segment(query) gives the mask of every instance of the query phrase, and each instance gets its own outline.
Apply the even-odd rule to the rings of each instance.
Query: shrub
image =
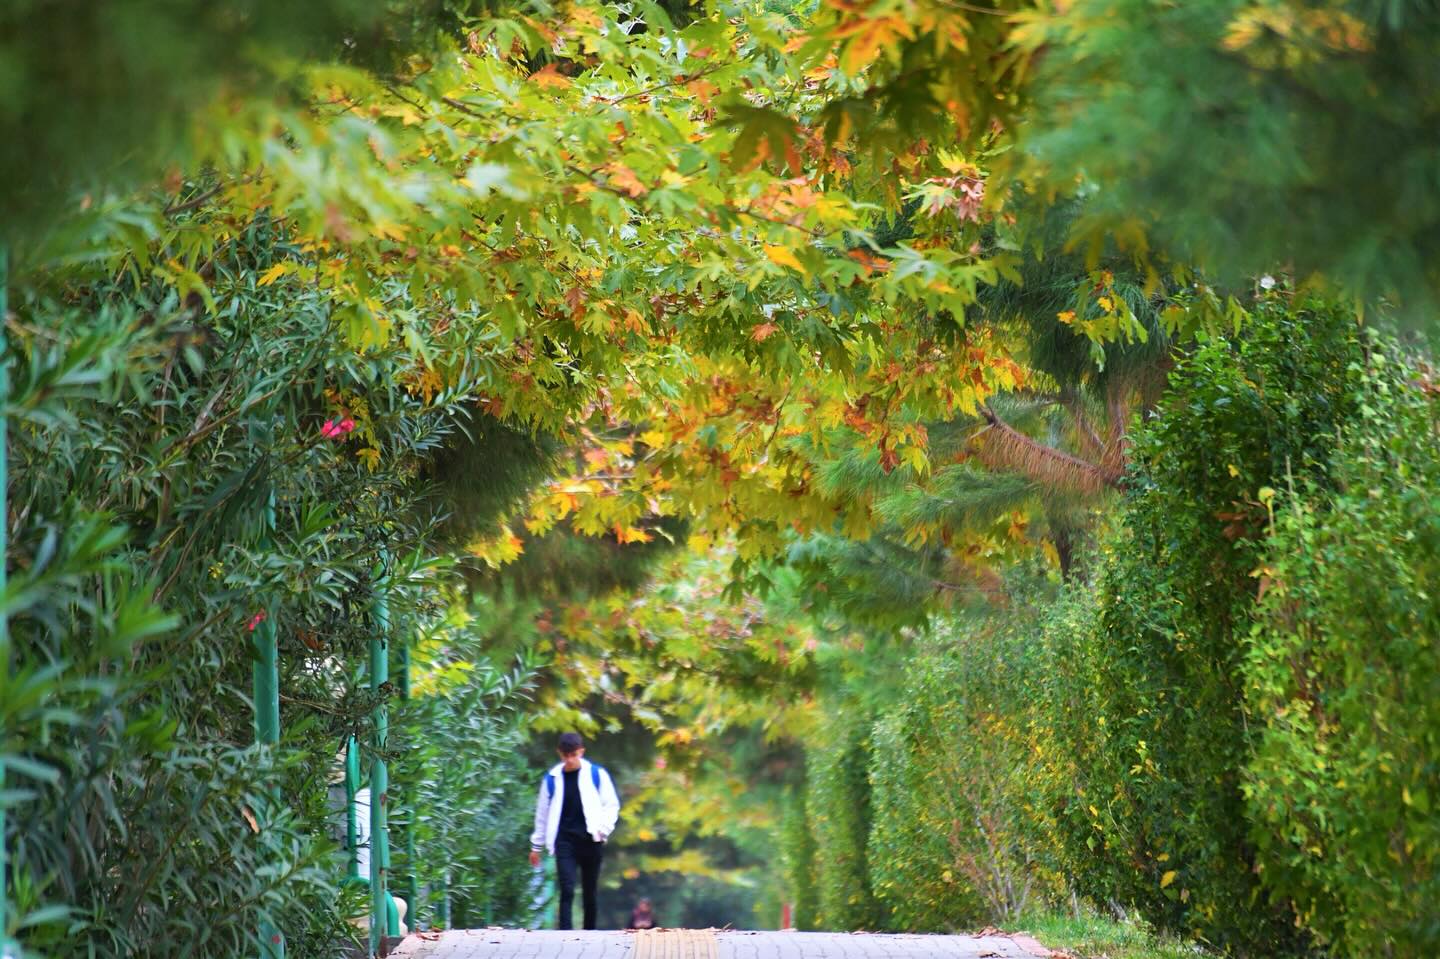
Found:
[[[836,715],[826,733],[828,740],[824,747],[808,754],[810,775],[806,804],[816,841],[816,869],[820,928],[835,930],[877,929],[882,913],[873,897],[866,850],[871,818],[871,799],[867,772],[870,750],[868,723],[859,715]]]
[[[1278,298],[1260,304],[1241,338],[1203,344],[1178,364],[1156,418],[1139,434],[1118,531],[1104,546],[1094,626],[1082,623],[1062,643],[1084,688],[1075,694],[1091,713],[1094,725],[1061,727],[1058,751],[1076,756],[1076,787],[1056,803],[1069,862],[1085,864],[1080,877],[1089,896],[1134,905],[1148,920],[1241,954],[1275,955],[1305,947],[1284,902],[1268,907],[1259,880],[1239,782],[1248,755],[1240,667],[1257,591],[1251,575],[1262,553],[1267,514],[1256,493],[1292,472],[1324,486],[1337,431],[1353,412],[1353,367],[1363,352],[1354,319],[1349,312],[1312,302],[1292,309]]]
[[[1440,395],[1432,382],[1415,383],[1416,371],[1378,350],[1354,403],[1358,411],[1332,467],[1331,486],[1303,481],[1277,512],[1275,533],[1261,570],[1264,595],[1246,659],[1248,721],[1258,732],[1244,787],[1265,882],[1278,894],[1295,899],[1304,920],[1342,955],[1433,956],[1440,952],[1440,648]]]
[[[780,833],[781,851],[786,873],[786,884],[793,907],[792,921],[795,928],[804,931],[817,929],[818,909],[818,894],[815,877],[816,863],[816,843],[807,811],[806,792],[803,787],[791,789],[787,794]]]
[[[1029,708],[1024,695],[1027,674],[1042,667],[1034,655],[1033,618],[1008,611],[1005,625],[960,623],[941,633],[944,640],[920,653],[895,705],[875,727],[871,774],[875,815],[868,850],[875,893],[886,904],[894,926],[908,930],[941,930],[1011,921],[1054,889],[1053,851],[1043,829],[1034,828],[1029,763]]]
[[[21,333],[6,344],[16,383],[10,395],[9,634],[0,671],[0,761],[5,767],[8,920],[25,950],[57,955],[136,955],[161,944],[171,954],[255,955],[261,915],[285,931],[293,955],[325,955],[354,933],[335,904],[344,866],[327,834],[337,832],[326,791],[340,746],[352,733],[367,743],[375,699],[361,670],[374,624],[369,612],[383,576],[397,638],[442,617],[457,585],[434,557],[437,512],[426,472],[437,449],[472,418],[473,380],[427,399],[401,387],[420,359],[400,346],[359,353],[347,347],[321,294],[290,276],[268,285],[257,278],[288,251],[284,238],[263,216],[238,228],[212,259],[214,310],[203,315],[138,264],[20,289],[15,308]],[[253,746],[252,635],[261,622],[277,627],[284,737],[277,749]],[[436,716],[452,739],[463,738],[465,716]],[[397,768],[397,795],[419,773]],[[157,247],[154,262],[191,254]]]

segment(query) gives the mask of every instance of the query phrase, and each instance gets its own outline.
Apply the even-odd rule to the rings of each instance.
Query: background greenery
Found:
[[[129,0],[105,5],[21,2],[0,13],[0,131],[15,148],[0,163],[9,437],[0,693],[5,929],[28,955],[254,955],[262,921],[284,929],[292,955],[341,955],[357,941],[335,785],[348,738],[372,747],[374,709],[392,709],[395,878],[421,924],[534,923],[543,882],[524,863],[530,804],[555,731],[581,728],[616,775],[627,808],[606,871],[609,921],[649,894],[664,923],[767,925],[790,903],[801,927],[926,930],[1028,925],[1093,952],[1202,950],[1239,956],[1430,956],[1437,952],[1437,533],[1436,381],[1423,337],[1436,303],[1436,29],[1428,0],[795,4],[169,4]],[[253,745],[253,639],[279,637],[283,741]],[[394,678],[376,694],[362,665],[387,600]]]

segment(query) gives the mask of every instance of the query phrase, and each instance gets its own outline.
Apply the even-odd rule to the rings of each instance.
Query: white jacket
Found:
[[[577,778],[581,803],[588,831],[595,841],[603,842],[615,831],[621,804],[610,776],[605,769],[582,758]],[[565,780],[562,762],[553,767],[542,780],[539,786],[533,832],[530,840],[532,850],[539,851],[543,849],[553,854],[559,827],[564,798]]]

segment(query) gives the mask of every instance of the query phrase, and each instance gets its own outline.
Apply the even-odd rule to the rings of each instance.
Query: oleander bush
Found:
[[[0,685],[11,920],[27,955],[143,955],[164,943],[167,954],[255,955],[258,922],[268,919],[285,932],[294,955],[327,955],[353,938],[336,890],[345,868],[327,788],[348,735],[368,743],[374,697],[363,670],[379,592],[389,597],[391,627],[401,638],[445,616],[458,586],[434,547],[442,515],[428,470],[437,452],[472,417],[472,387],[425,396],[405,388],[415,358],[402,346],[356,352],[339,336],[327,301],[303,283],[260,281],[273,264],[296,254],[281,228],[262,214],[239,230],[213,262],[205,315],[139,261],[119,271],[80,270],[16,287],[7,357],[15,378],[10,400],[9,637]],[[253,637],[271,627],[278,633],[283,738],[278,748],[255,747],[251,698]],[[435,738],[465,743],[477,718],[453,711],[432,716]],[[494,766],[497,787],[518,773],[512,763]],[[495,719],[509,736],[514,718]],[[473,848],[493,832],[472,834]]]

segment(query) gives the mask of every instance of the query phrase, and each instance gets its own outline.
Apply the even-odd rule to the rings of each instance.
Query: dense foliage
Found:
[[[819,913],[818,893],[815,881],[816,859],[816,839],[810,824],[807,791],[802,787],[788,791],[781,825],[780,848],[785,872],[783,888],[793,909],[792,922],[796,929],[808,931],[817,928]]]
[[[1428,370],[1420,370],[1378,342],[1368,348],[1364,376],[1353,388],[1357,416],[1347,425],[1331,466],[1330,485],[1289,477],[1260,576],[1262,604],[1245,656],[1245,706],[1256,739],[1243,784],[1262,877],[1269,888],[1295,899],[1301,919],[1343,954],[1364,954],[1375,942],[1387,942],[1394,955],[1423,956],[1440,949],[1440,929],[1434,909],[1440,878],[1435,802],[1440,795],[1436,639],[1440,632],[1435,584],[1440,581],[1440,462],[1435,441],[1440,405]]]
[[[377,620],[369,614],[377,595],[389,599],[391,628],[409,632],[444,617],[453,587],[434,551],[436,511],[425,469],[435,449],[470,419],[459,393],[420,398],[396,382],[413,358],[401,348],[361,357],[340,346],[322,300],[296,284],[256,282],[287,239],[264,217],[246,226],[215,265],[208,319],[147,272],[35,287],[16,306],[18,336],[12,337],[11,516],[24,518],[11,546],[9,671],[3,676],[8,785],[20,801],[7,820],[13,902],[30,947],[130,954],[165,940],[207,953],[250,951],[258,915],[272,917],[298,950],[320,952],[344,937],[337,888],[345,867],[331,837],[344,836],[326,793],[348,735],[367,741],[373,699],[359,665]],[[280,693],[287,737],[276,752],[252,746],[251,638],[270,629],[280,636]],[[431,699],[426,735],[442,740],[503,732],[487,752],[471,752],[478,776],[494,763],[515,722],[490,709],[482,690],[446,709],[447,695]],[[436,780],[432,802],[446,808],[471,785]],[[455,863],[463,885],[472,863],[463,856]],[[470,841],[482,849],[492,839],[471,830]]]
[[[532,767],[521,748],[528,732],[525,712],[536,676],[536,663],[523,661],[506,671],[490,662],[473,625],[462,619],[416,637],[418,650],[427,668],[402,710],[391,745],[396,757],[391,778],[400,784],[391,821],[397,835],[396,872],[407,880],[399,892],[411,903],[412,923],[462,928],[532,920],[537,897],[532,873],[519,867],[529,849],[528,834],[520,827],[533,813],[533,792],[520,786],[532,780]]]
[[[1358,0],[1334,3],[1309,0],[1202,0],[1169,6],[1142,0],[1086,0],[1021,20],[1019,43],[1026,49],[1046,52],[1033,83],[1035,128],[1024,139],[1043,178],[1066,190],[1076,168],[1103,185],[1085,228],[1098,235],[1100,221],[1121,236],[1147,231],[1174,256],[1239,278],[1286,262],[1303,276],[1318,274],[1338,280],[1367,300],[1401,297],[1416,324],[1432,324],[1440,282],[1435,266],[1440,217],[1435,191],[1440,35],[1429,0]]]
[[[1053,831],[1032,827],[1039,800],[1032,769],[1036,743],[1029,733],[1031,683],[1049,668],[1032,634],[1039,624],[1021,612],[1005,624],[951,633],[921,651],[894,707],[876,724],[870,769],[875,813],[867,848],[875,892],[887,908],[889,927],[907,930],[938,930],[984,926],[991,921],[1012,923],[1057,890]]]
[[[422,923],[528,921],[535,878],[520,857],[532,771],[524,731],[575,727],[611,736],[627,799],[617,887],[638,893],[642,871],[667,874],[674,911],[705,918],[783,893],[778,847],[800,922],[839,928],[952,928],[1090,901],[1243,955],[1433,948],[1435,774],[1434,386],[1425,366],[1361,332],[1374,315],[1430,319],[1437,293],[1436,28],[1427,0],[1122,0],[528,5],[460,0],[83,4],[24,1],[0,13],[0,130],[17,148],[0,163],[8,476],[0,697],[5,929],[28,953],[254,955],[261,926],[283,928],[293,953],[327,955],[355,938],[332,789],[349,738],[393,766],[392,876]],[[284,739],[257,747],[251,684],[269,642],[278,640]],[[394,675],[372,690],[365,653],[380,634]]]
[[[1242,334],[1198,345],[1179,360],[1153,417],[1131,437],[1133,463],[1116,518],[1092,564],[1095,581],[1008,593],[1022,611],[959,615],[917,649],[871,734],[867,785],[854,778],[844,804],[871,803],[868,875],[897,929],[961,928],[1014,919],[1025,907],[1074,909],[1076,894],[1103,908],[1132,913],[1236,955],[1366,954],[1379,941],[1396,955],[1428,955],[1436,934],[1427,904],[1436,871],[1429,855],[1434,721],[1423,693],[1433,682],[1433,619],[1427,577],[1438,553],[1429,536],[1434,499],[1435,390],[1428,369],[1356,324],[1351,312],[1313,299],[1275,295],[1256,302]],[[818,851],[814,875],[826,881],[826,812],[811,815]]]
[[[867,845],[874,813],[868,771],[873,748],[867,715],[852,709],[850,715],[834,715],[812,755],[808,771],[806,809],[815,837],[819,927],[844,930],[881,928],[883,921],[875,898]]]
[[[1087,862],[1082,886],[1097,895],[1137,904],[1155,922],[1195,931],[1213,943],[1247,949],[1282,948],[1294,926],[1283,901],[1271,917],[1259,904],[1238,912],[1234,905],[1259,899],[1254,854],[1245,820],[1239,779],[1247,749],[1240,665],[1253,616],[1255,568],[1264,549],[1265,507],[1259,498],[1290,475],[1323,478],[1338,430],[1352,413],[1351,368],[1363,355],[1354,319],[1343,310],[1274,300],[1259,305],[1250,325],[1235,345],[1221,340],[1201,347],[1178,364],[1152,425],[1136,438],[1131,485],[1115,536],[1105,547],[1095,628],[1076,637],[1090,682],[1083,695],[1094,726],[1069,745],[1082,767],[1065,821],[1073,860]]]

